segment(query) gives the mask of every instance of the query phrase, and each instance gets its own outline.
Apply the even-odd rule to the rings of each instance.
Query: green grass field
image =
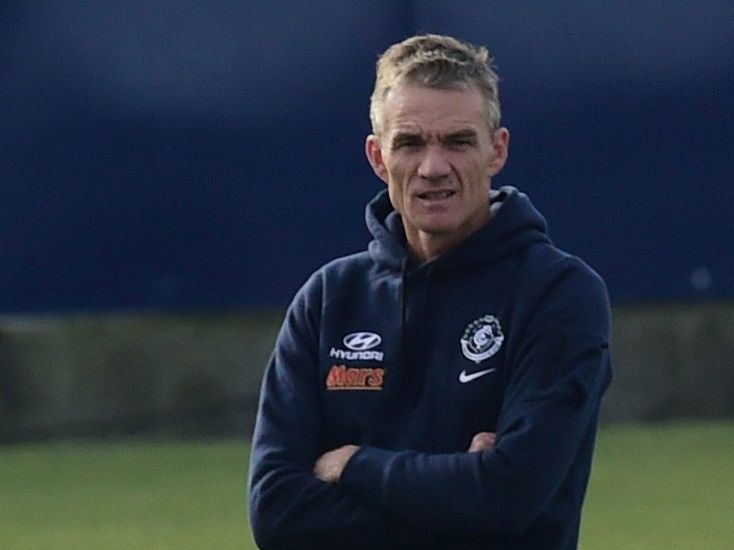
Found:
[[[255,549],[247,525],[245,494],[248,449],[243,442],[156,443],[136,442],[0,446],[0,546],[3,550],[50,549]],[[607,427],[602,429],[582,529],[581,548],[588,550],[726,549],[734,547],[734,422]]]

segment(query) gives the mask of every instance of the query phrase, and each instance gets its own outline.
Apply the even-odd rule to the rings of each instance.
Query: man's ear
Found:
[[[509,145],[510,135],[508,129],[503,127],[496,129],[493,135],[493,157],[489,166],[489,176],[492,177],[499,173],[504,166],[507,160],[509,152]]]
[[[388,182],[388,175],[386,167],[383,160],[379,139],[375,135],[371,134],[366,138],[365,145],[365,153],[372,168],[376,175],[386,183]]]

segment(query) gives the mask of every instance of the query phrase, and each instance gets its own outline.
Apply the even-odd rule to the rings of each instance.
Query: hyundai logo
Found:
[[[378,334],[369,332],[356,332],[345,336],[343,342],[346,347],[352,350],[359,351],[369,350],[377,346],[381,343],[381,338]]]

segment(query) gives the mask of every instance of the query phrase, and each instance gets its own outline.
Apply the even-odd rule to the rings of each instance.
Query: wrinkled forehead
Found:
[[[425,133],[449,133],[471,129],[478,133],[484,132],[489,133],[489,120],[486,102],[477,86],[461,82],[457,87],[444,88],[429,87],[409,82],[402,82],[387,92],[382,107],[383,131],[387,134],[398,132]]]

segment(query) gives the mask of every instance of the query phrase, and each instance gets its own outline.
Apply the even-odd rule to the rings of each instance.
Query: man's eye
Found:
[[[466,138],[461,138],[459,139],[455,139],[450,141],[450,145],[452,146],[461,147],[466,147],[471,146],[475,143],[472,139]]]
[[[393,149],[397,149],[414,148],[420,146],[421,142],[418,140],[404,140],[394,144]]]

